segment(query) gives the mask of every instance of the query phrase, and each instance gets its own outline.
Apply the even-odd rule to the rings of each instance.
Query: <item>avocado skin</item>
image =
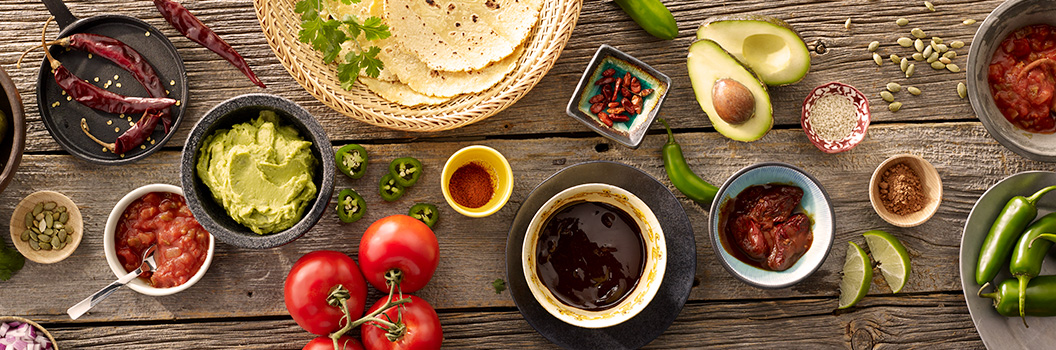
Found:
[[[717,43],[708,39],[695,41],[690,47],[687,62],[687,67],[696,98],[702,109],[708,116],[715,129],[727,137],[734,140],[748,142],[760,139],[770,130],[773,124],[772,107],[766,86],[753,71],[731,55]],[[721,79],[729,79],[737,81],[750,91],[755,100],[755,115],[745,122],[740,124],[731,124],[722,119],[716,111],[712,98],[714,84]]]

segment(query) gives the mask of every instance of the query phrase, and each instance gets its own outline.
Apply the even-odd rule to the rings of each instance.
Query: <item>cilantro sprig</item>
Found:
[[[301,0],[295,4],[294,11],[301,15],[301,29],[298,33],[298,39],[302,42],[309,44],[316,50],[322,53],[324,62],[328,64],[336,61],[342,49],[342,44],[350,40],[356,45],[357,50],[352,50],[345,54],[343,62],[339,63],[337,68],[339,80],[343,88],[350,89],[361,72],[365,71],[366,75],[376,78],[384,67],[383,63],[377,56],[381,50],[378,46],[362,47],[356,39],[361,35],[368,40],[376,40],[388,38],[391,34],[388,27],[381,18],[372,16],[361,22],[354,16],[349,15],[341,19],[335,19],[332,15],[322,16],[323,5],[322,0]],[[346,5],[359,2],[361,0],[340,0]]]

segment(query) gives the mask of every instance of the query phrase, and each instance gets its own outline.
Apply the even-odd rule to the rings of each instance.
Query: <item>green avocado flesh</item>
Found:
[[[802,39],[786,22],[771,17],[755,16],[742,19],[724,19],[708,21],[697,30],[697,39],[709,39],[716,42],[733,56],[753,70],[765,84],[772,86],[780,86],[796,83],[808,73],[810,66],[810,53]]]
[[[687,62],[689,74],[696,98],[702,109],[708,116],[711,122],[718,132],[731,139],[745,142],[757,140],[765,135],[771,128],[773,123],[771,102],[765,86],[756,76],[715,42],[706,39],[697,41],[690,46]],[[723,120],[716,111],[715,102],[722,103],[713,99],[713,87],[718,80],[730,79],[740,83],[754,96],[754,115],[744,123],[734,125]]]

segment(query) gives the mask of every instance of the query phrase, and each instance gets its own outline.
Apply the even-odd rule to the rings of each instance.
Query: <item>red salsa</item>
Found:
[[[1056,32],[1051,25],[1039,24],[1019,28],[1008,35],[1001,43],[993,55],[988,72],[988,78],[991,92],[997,107],[1008,121],[1017,127],[1028,132],[1049,134],[1056,132],[1056,118],[1052,115],[1056,108],[1056,101],[1053,97],[1056,83]]]
[[[126,208],[118,222],[116,236],[116,251],[119,259],[126,271],[134,271],[141,263],[143,251],[156,243],[157,247],[154,256],[158,266],[155,271],[141,275],[152,286],[158,288],[175,287],[187,282],[201,268],[208,254],[210,234],[194,219],[182,195],[166,192],[152,192],[134,201]]]
[[[720,239],[728,253],[747,264],[767,270],[782,271],[792,267],[809,248],[812,242],[811,219],[803,213],[793,213],[799,205],[804,193],[800,187],[776,184],[750,186],[725,203],[720,211]]]

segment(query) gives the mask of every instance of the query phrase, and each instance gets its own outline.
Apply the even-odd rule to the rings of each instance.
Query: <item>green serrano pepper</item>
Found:
[[[1056,316],[1056,276],[1039,276],[1030,281],[1025,291],[1025,301],[1024,314],[1030,316]],[[1020,294],[1019,282],[1015,279],[1008,279],[998,284],[993,293],[981,293],[988,286],[989,282],[983,285],[978,294],[981,297],[993,299],[993,304],[998,313],[1007,317],[1014,317],[1019,316],[1021,310],[1019,306]]]
[[[717,194],[718,188],[705,181],[695,174],[690,168],[683,155],[680,145],[676,142],[672,131],[664,119],[659,119],[667,131],[669,137],[667,142],[662,148],[662,153],[665,170],[671,182],[678,190],[691,199],[705,205],[709,205]]]
[[[1020,237],[1013,251],[1010,263],[1010,271],[1014,278],[1018,279],[1020,289],[1019,293],[1020,317],[1025,316],[1024,307],[1025,289],[1031,279],[1039,275],[1041,271],[1043,260],[1054,243],[1046,239],[1035,242],[1039,237],[1056,231],[1056,213],[1051,213],[1042,217],[1030,225]]]
[[[995,220],[981,248],[975,277],[978,284],[982,285],[990,281],[995,277],[999,270],[1008,259],[1016,240],[1022,232],[1034,219],[1037,215],[1036,202],[1045,194],[1056,189],[1056,185],[1041,189],[1030,197],[1014,196],[1005,206]]]
[[[650,34],[660,39],[671,40],[677,36],[678,32],[678,26],[672,14],[663,4],[660,0],[614,0],[631,18]]]

